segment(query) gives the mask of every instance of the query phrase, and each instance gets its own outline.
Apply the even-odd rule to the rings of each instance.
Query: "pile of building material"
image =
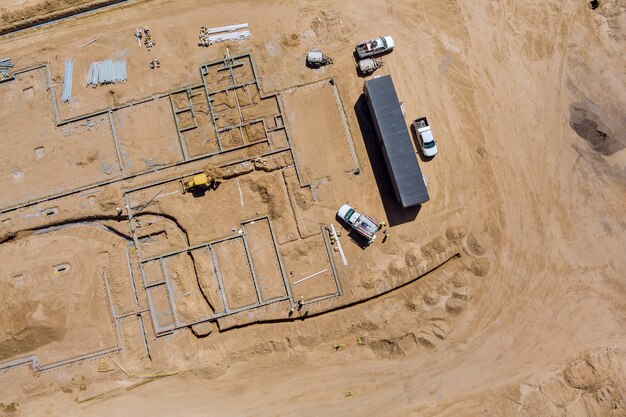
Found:
[[[96,85],[124,82],[127,80],[127,66],[125,60],[113,60],[109,59],[101,62],[92,62],[90,65],[88,75],[86,81],[86,85],[95,87]]]
[[[246,24],[239,24],[215,28],[201,27],[198,46],[209,46],[214,43],[228,41],[241,41],[249,39],[251,35],[250,31],[247,29],[249,24],[245,23]]]
[[[10,77],[9,73],[9,69],[14,67],[14,64],[12,63],[10,58],[4,58],[0,59],[0,79],[4,78],[8,78]]]
[[[157,59],[153,59],[149,61],[149,68],[152,69],[160,68],[160,61]]]
[[[149,50],[156,45],[156,42],[152,39],[151,32],[148,26],[144,26],[143,30],[144,32],[144,43],[147,49]]]
[[[70,101],[72,94],[73,72],[73,60],[65,60],[65,68],[63,86],[61,100],[66,103]]]

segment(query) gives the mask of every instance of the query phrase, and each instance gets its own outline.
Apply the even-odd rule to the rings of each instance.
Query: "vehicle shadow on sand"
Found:
[[[374,128],[364,94],[361,94],[354,106],[354,109],[373,173],[375,178],[379,194],[382,200],[389,226],[393,226],[409,222],[415,220],[421,208],[421,205],[404,209],[400,209],[394,194],[390,178],[388,174],[383,155],[378,143],[379,141]]]

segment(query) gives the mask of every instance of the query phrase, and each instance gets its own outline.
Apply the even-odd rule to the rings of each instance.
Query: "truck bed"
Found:
[[[372,40],[365,41],[359,44],[357,44],[356,48],[357,54],[359,58],[363,58],[375,55],[384,51],[385,50],[385,46],[382,39],[370,39]]]
[[[369,239],[374,239],[375,235],[379,228],[378,222],[374,219],[368,216],[362,214],[361,216],[355,225],[354,229],[365,237]]]

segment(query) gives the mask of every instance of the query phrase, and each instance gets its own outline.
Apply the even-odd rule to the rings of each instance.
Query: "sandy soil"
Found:
[[[86,11],[90,11],[99,7],[123,2],[120,0],[7,0],[2,3],[0,10],[0,34],[9,33],[14,31],[31,27],[34,25],[53,21],[60,18],[67,17]]]
[[[1,288],[0,357],[11,361],[34,353],[42,364],[115,346],[117,321],[120,351],[40,373],[23,364],[0,373],[0,413],[12,416],[103,416],[132,414],[158,416],[232,415],[619,416],[626,415],[626,313],[625,292],[626,117],[625,5],[615,0],[605,0],[597,10],[578,0],[509,2],[457,0],[308,2],[212,2],[152,0],[108,10],[0,38],[0,56],[11,56],[20,68],[50,61],[53,82],[61,82],[64,59],[75,58],[75,80],[82,79],[90,61],[110,56],[127,57],[130,82],[108,88],[76,89],[72,103],[59,107],[66,118],[199,82],[198,65],[223,57],[227,45],[231,53],[252,52],[263,92],[284,91],[286,100],[279,100],[296,157],[234,163],[222,172],[228,177],[219,188],[199,197],[182,193],[178,177],[259,153],[256,147],[195,162],[0,214]],[[273,322],[243,325],[224,331],[214,322],[157,336],[146,292],[151,293],[160,327],[223,310],[213,262],[208,254],[171,258],[172,296],[165,283],[144,290],[144,274],[153,283],[161,279],[158,265],[148,262],[143,276],[139,260],[235,234],[243,221],[262,215],[271,217],[281,260],[297,301],[330,293],[334,281],[328,272],[299,285],[294,281],[335,265],[346,296],[382,293],[459,244],[464,251],[419,279],[387,293],[323,314],[305,317],[301,311],[290,317],[279,302]],[[0,110],[3,207],[118,175],[110,138],[90,131],[66,137],[54,127],[53,111],[38,73],[0,85],[0,96],[21,104]],[[391,74],[408,121],[426,114],[438,139],[439,155],[421,163],[432,199],[419,210],[397,210],[361,96],[363,81],[354,70],[352,51],[355,42],[381,34],[392,34],[397,45],[377,74]],[[122,160],[137,169],[179,159],[166,106],[156,102],[119,117],[127,153]],[[363,250],[334,217],[337,205],[346,201],[389,224],[390,238]],[[335,109],[309,102],[308,91],[291,88],[334,77],[362,171],[358,176],[348,172],[355,163],[322,156],[350,155]],[[219,261],[225,260],[229,301],[238,306],[255,301],[244,250],[224,246],[216,248]],[[220,26],[249,21],[253,37],[247,42],[195,47],[199,26]],[[349,266],[344,266],[334,249],[329,260],[318,227],[335,222]],[[307,50],[320,46],[336,63],[320,70],[307,70],[302,63]],[[127,194],[130,208],[154,200],[131,221],[115,216],[127,189],[159,183]],[[136,47],[134,29],[149,24],[158,46],[151,52]],[[312,115],[320,115],[322,136],[306,141]],[[37,234],[50,225],[82,222],[106,227],[65,228]],[[201,153],[212,137],[200,134],[187,140]],[[297,176],[298,151],[311,184],[303,188]],[[275,132],[263,151],[279,149],[287,141]],[[101,276],[104,267],[111,278],[112,311]],[[146,62],[157,55],[163,65],[158,72],[147,72]],[[66,263],[72,268],[55,278],[53,268]],[[258,268],[275,274],[273,258]],[[80,46],[97,35],[103,38],[86,49]],[[11,13],[32,13],[18,4]],[[276,115],[274,104],[260,115]],[[272,255],[265,244],[256,254]],[[44,146],[46,154],[38,160],[37,148]]]

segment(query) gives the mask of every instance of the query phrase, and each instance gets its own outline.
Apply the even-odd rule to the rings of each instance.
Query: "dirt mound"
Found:
[[[398,258],[394,258],[389,262],[387,270],[390,274],[394,276],[401,277],[404,275],[405,267],[406,269],[406,264],[402,259]]]
[[[452,280],[453,285],[458,288],[467,286],[469,282],[469,277],[467,272],[462,272],[455,275]]]
[[[595,390],[601,387],[602,382],[608,379],[613,371],[619,368],[619,364],[615,354],[612,350],[608,349],[590,353],[574,361],[565,369],[564,374],[565,381],[571,386],[578,389],[589,390]]]
[[[420,256],[421,254],[419,250],[415,248],[409,248],[405,253],[405,262],[407,266],[412,267],[416,266],[419,264],[420,260]]]
[[[437,254],[442,253],[446,250],[447,246],[446,240],[441,237],[437,237],[427,244],[422,247],[422,255],[427,259],[431,258]]]
[[[399,357],[405,356],[404,352],[398,345],[397,341],[388,339],[381,339],[377,340],[368,341],[367,345],[380,357],[384,358],[388,358]]]
[[[567,365],[564,370],[559,372],[548,380],[531,389],[527,396],[522,400],[521,414],[527,416],[621,416],[626,415],[626,397],[624,389],[626,382],[618,359],[614,350],[610,349],[601,349],[582,356]]]
[[[431,291],[426,292],[423,297],[424,301],[427,305],[433,306],[438,304],[441,297],[439,293],[435,290],[431,290]]]
[[[484,276],[489,272],[490,268],[490,262],[486,259],[482,258],[478,258],[473,260],[471,264],[469,269],[477,276]]]
[[[604,155],[611,155],[625,148],[626,146],[626,139],[617,137],[611,133],[612,129],[601,121],[600,116],[592,111],[584,104],[577,103],[570,106],[570,125],[575,132],[581,137],[586,140],[593,150]]]
[[[395,359],[406,356],[415,350],[418,344],[417,338],[412,331],[399,333],[397,336],[377,339],[367,340],[366,345],[379,357],[386,359]]]
[[[30,27],[34,25],[52,21],[57,19],[74,15],[104,6],[122,2],[125,0],[40,0],[38,1],[28,1],[24,7],[7,7],[0,15],[0,21],[3,23],[0,26],[0,35]]]
[[[467,246],[469,250],[472,254],[479,255],[479,256],[484,255],[486,251],[485,247],[473,232],[470,232],[467,236]]]
[[[43,320],[38,320],[33,316],[45,316],[51,312],[42,312],[27,303],[20,301],[20,297],[14,286],[4,283],[0,283],[0,361],[21,356],[53,341],[62,339],[64,335],[57,327],[50,325]]]
[[[231,360],[236,361],[246,360],[259,355],[264,354],[276,352],[285,352],[287,349],[287,345],[283,342],[265,341],[234,352],[229,355]]]
[[[446,238],[447,238],[449,242],[458,243],[467,235],[467,229],[463,226],[455,226],[448,228],[446,231]]]
[[[423,346],[430,348],[434,348],[437,344],[438,343],[438,339],[432,334],[431,334],[424,332],[420,332],[417,337],[417,341]]]
[[[96,195],[96,199],[98,203],[102,210],[107,211],[115,210],[117,206],[118,207],[123,207],[122,201],[121,197],[116,190],[111,187],[107,187],[100,193]]]
[[[293,163],[289,155],[285,154],[278,154],[263,158],[259,158],[253,161],[255,169],[260,171],[269,172],[277,170],[287,166]]]
[[[28,305],[20,300],[17,296],[17,291],[12,285],[0,282],[0,324],[0,340],[13,339],[21,340],[20,334],[25,336],[28,331],[28,317],[33,314]]]
[[[449,313],[454,314],[458,314],[466,307],[467,303],[466,301],[460,298],[452,297],[450,297],[446,302],[446,309]]]
[[[280,193],[273,187],[269,187],[256,181],[252,181],[250,186],[253,191],[259,194],[262,202],[267,205],[268,209],[268,213],[272,219],[279,219],[283,217],[286,212],[285,207],[281,204],[280,199],[276,197]]]

